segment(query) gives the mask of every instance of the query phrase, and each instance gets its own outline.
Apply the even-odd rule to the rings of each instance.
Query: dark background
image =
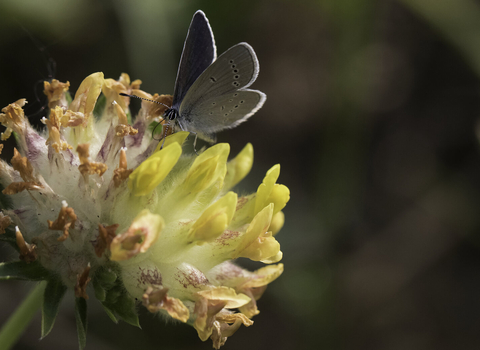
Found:
[[[143,81],[142,89],[151,93],[172,93],[179,57],[192,14],[202,8],[211,22],[219,54],[242,40],[254,46],[261,66],[260,74],[253,87],[267,93],[267,103],[256,115],[236,129],[219,134],[219,142],[230,142],[233,156],[249,141],[255,148],[255,162],[251,173],[239,186],[241,192],[254,192],[268,168],[280,162],[282,169],[279,181],[291,189],[291,200],[285,209],[286,225],[277,237],[284,253],[285,273],[271,284],[259,303],[260,314],[252,327],[242,328],[228,340],[225,349],[456,349],[478,349],[480,345],[480,265],[479,242],[480,157],[479,150],[480,2],[472,0],[311,0],[184,1],[2,0],[0,7],[0,104],[4,106],[24,96],[29,102],[27,112],[34,125],[44,115],[42,87],[36,82],[54,77],[69,82],[73,93],[86,75],[102,70],[107,78],[118,78],[122,72]],[[124,323],[114,325],[94,300],[90,299],[87,349],[211,349],[211,340],[201,343],[192,327],[163,321],[140,308],[142,331]],[[14,349],[75,349],[77,343],[72,299],[66,299],[52,334],[40,342],[39,316]],[[6,320],[32,286],[25,282],[1,282],[0,287],[0,324]],[[10,143],[1,156],[10,159],[13,147]],[[2,261],[15,255],[3,247]],[[48,61],[49,56],[56,62],[56,70]]]

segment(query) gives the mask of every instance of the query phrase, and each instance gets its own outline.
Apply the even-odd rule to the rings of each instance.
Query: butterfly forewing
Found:
[[[212,31],[207,18],[203,12],[199,10],[194,15],[187,34],[177,74],[174,91],[174,95],[172,107],[178,107],[193,84],[207,67],[209,67],[216,57],[216,49]]]

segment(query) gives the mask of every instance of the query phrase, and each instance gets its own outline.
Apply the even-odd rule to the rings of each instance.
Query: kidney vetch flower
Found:
[[[31,127],[24,113],[25,99],[19,100],[2,109],[0,121],[6,128],[0,139],[5,140],[13,133],[19,146],[10,162],[0,161],[0,182],[3,187],[0,239],[10,243],[19,253],[19,260],[0,264],[0,279],[26,279],[41,282],[19,310],[29,310],[42,304],[42,338],[52,329],[61,299],[69,289],[75,293],[75,311],[80,348],[85,347],[87,299],[94,294],[113,321],[123,320],[133,325],[139,325],[136,309],[140,301],[151,313],[161,313],[194,327],[202,341],[211,338],[216,349],[242,325],[251,326],[252,317],[259,313],[256,302],[269,284],[282,273],[280,246],[275,237],[285,221],[282,211],[289,199],[289,188],[276,183],[280,169],[279,165],[272,166],[255,194],[240,196],[230,190],[250,172],[253,160],[253,147],[249,144],[234,158],[228,161],[229,144],[216,144],[197,155],[184,153],[182,146],[189,133],[178,131],[160,142],[152,137],[151,126],[159,121],[165,107],[145,100],[134,120],[129,110],[129,100],[118,93],[132,94],[169,104],[172,96],[148,94],[140,89],[141,80],[130,81],[128,74],[122,74],[119,80],[104,79],[103,73],[93,73],[82,82],[73,99],[68,93],[69,83],[45,82],[45,90],[49,103],[49,116],[41,120],[47,127],[40,132]],[[247,258],[269,264],[251,273],[232,261],[238,258]],[[0,333],[0,341],[13,343],[21,332],[21,327],[11,332],[8,323]],[[19,311],[20,318],[28,316]]]

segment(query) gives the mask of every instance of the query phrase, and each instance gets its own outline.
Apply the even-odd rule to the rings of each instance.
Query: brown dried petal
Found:
[[[11,160],[12,167],[16,170],[19,171],[20,175],[25,182],[36,182],[36,180],[33,174],[33,168],[29,161],[28,161],[27,157],[22,157],[16,148],[14,148],[14,155]]]
[[[170,316],[183,322],[187,322],[189,315],[189,311],[185,306],[180,300],[176,298],[168,297],[167,293],[169,289],[161,286],[154,286],[156,287],[149,286],[143,295],[142,300],[144,305],[149,311],[153,313],[157,312],[161,310],[165,310]]]
[[[144,109],[146,113],[148,121],[159,117],[163,115],[168,108],[167,106],[171,106],[173,101],[173,95],[161,95],[155,94],[153,96],[141,90],[132,90],[132,94],[147,99],[154,100],[160,103],[151,102],[147,101],[142,101],[142,109]]]
[[[86,292],[86,288],[88,284],[91,279],[89,276],[89,273],[91,268],[89,263],[82,273],[77,275],[77,282],[74,288],[75,292],[75,296],[78,298],[81,297],[87,300],[89,298]]]
[[[63,230],[63,235],[58,238],[59,242],[66,240],[69,235],[69,229],[74,227],[75,222],[77,218],[76,214],[74,212],[73,208],[68,207],[65,201],[57,219],[53,222],[47,219],[48,228],[52,230]]]
[[[17,226],[16,231],[16,241],[18,248],[19,246],[20,253],[20,257],[19,255],[20,260],[27,262],[25,263],[30,263],[36,260],[37,258],[36,249],[36,245],[27,243],[24,239],[23,236]]]
[[[201,298],[195,302],[194,315],[195,313],[196,317],[194,324],[194,328],[196,329],[200,339],[204,341],[208,339],[212,333],[216,314],[220,312],[228,302],[224,300],[209,300],[206,298]]]
[[[124,124],[120,124],[115,127],[116,136],[120,137],[124,137],[128,135],[134,135],[138,133],[138,130],[129,125]]]
[[[100,258],[103,254],[105,250],[110,248],[110,245],[113,239],[116,235],[116,230],[120,224],[115,224],[108,226],[104,226],[101,224],[99,224],[99,234],[94,246],[95,251],[96,255]]]
[[[108,168],[106,164],[98,162],[89,162],[89,144],[79,144],[76,150],[78,153],[81,164],[79,167],[79,171],[84,175],[90,175],[97,174],[100,176],[102,176]]]
[[[22,107],[27,103],[26,99],[20,99],[15,102],[3,108],[2,111],[4,113],[0,113],[0,123],[7,128],[5,132],[1,134],[1,139],[4,140],[8,139],[13,131],[20,132],[28,121],[24,118],[24,111]]]
[[[7,215],[4,215],[1,211],[0,214],[0,234],[4,234],[7,227],[11,225],[12,223],[12,222],[11,218]]]
[[[114,169],[114,173],[113,177],[114,185],[118,188],[129,176],[133,171],[133,169],[129,170],[127,168],[127,162],[126,153],[125,149],[121,149],[120,153],[120,157],[119,166],[117,169]]]
[[[68,91],[70,84],[69,82],[63,83],[56,79],[53,79],[51,83],[47,81],[44,81],[44,93],[47,97],[49,102],[48,106],[51,110],[58,106],[62,106],[66,104],[65,93]]]

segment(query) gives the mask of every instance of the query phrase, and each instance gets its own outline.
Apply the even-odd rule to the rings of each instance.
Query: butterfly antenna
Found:
[[[159,104],[164,106],[168,108],[170,108],[171,107],[163,103],[153,100],[141,97],[135,95],[131,95],[123,93],[119,93],[119,95],[129,97],[131,97],[147,101]]]

